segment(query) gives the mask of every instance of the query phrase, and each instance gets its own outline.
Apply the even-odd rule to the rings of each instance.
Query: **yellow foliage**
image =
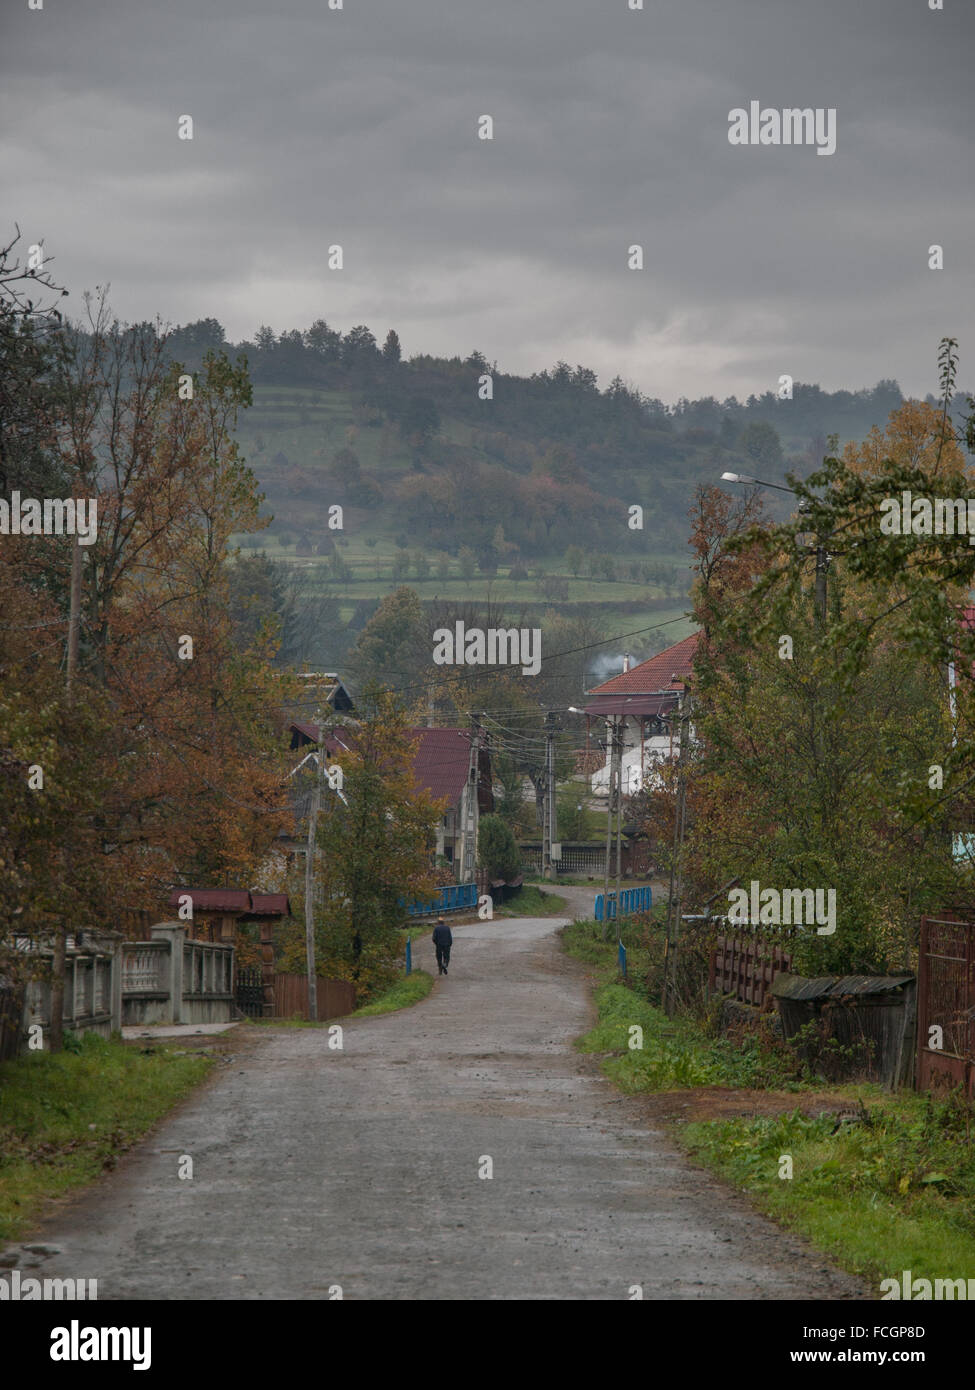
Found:
[[[843,461],[854,471],[869,477],[882,473],[884,460],[892,459],[898,464],[916,466],[933,479],[941,472],[966,469],[965,456],[960,447],[949,436],[941,449],[940,464],[938,459],[942,416],[941,408],[923,401],[909,400],[891,413],[885,430],[874,427],[863,442],[848,442],[843,451]]]

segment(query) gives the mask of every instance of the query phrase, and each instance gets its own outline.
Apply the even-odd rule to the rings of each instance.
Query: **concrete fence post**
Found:
[[[184,944],[186,937],[184,924],[176,921],[155,924],[151,929],[152,940],[167,941],[169,949],[169,959],[168,978],[166,983],[170,996],[169,1023],[178,1024],[182,1022]]]

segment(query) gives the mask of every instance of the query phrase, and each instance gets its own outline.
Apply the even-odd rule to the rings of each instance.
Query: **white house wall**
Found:
[[[677,743],[669,735],[649,737],[644,743],[642,753],[638,736],[634,745],[624,737],[624,748],[621,761],[623,795],[632,795],[639,791],[647,782],[648,777],[652,779],[649,785],[659,780],[652,776],[654,764],[677,754]],[[608,765],[592,774],[592,795],[604,798],[608,793],[609,769]]]

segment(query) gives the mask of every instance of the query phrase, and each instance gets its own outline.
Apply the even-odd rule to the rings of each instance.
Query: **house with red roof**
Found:
[[[445,798],[447,805],[437,829],[436,853],[457,869],[458,879],[463,874],[465,814],[469,806],[472,813],[473,845],[476,851],[476,837],[480,815],[494,811],[490,754],[482,745],[474,756],[469,732],[460,728],[412,728],[411,735],[418,740],[412,764],[417,787],[437,799]]]
[[[490,753],[482,745],[474,758],[469,731],[456,728],[413,727],[408,733],[416,742],[412,765],[417,791],[425,791],[435,799],[444,799],[447,804],[437,828],[436,854],[463,873],[464,833],[468,805],[471,809],[473,842],[475,848],[479,817],[494,810]],[[317,760],[319,744],[331,759],[355,745],[355,729],[341,727],[322,730],[316,723],[296,722],[289,726],[292,750],[305,751],[305,757],[294,770],[294,775]],[[296,822],[307,816],[310,792],[307,785],[304,794],[297,794],[295,801]],[[296,851],[304,848],[297,838],[292,842]]]
[[[623,738],[622,783],[624,794],[629,796],[640,790],[656,762],[675,756],[679,746],[679,728],[676,718],[693,673],[693,663],[701,632],[696,632],[646,661],[631,667],[629,656],[624,656],[622,672],[590,690],[585,710],[588,720],[621,721]],[[595,795],[608,795],[609,763],[593,775],[592,790]]]

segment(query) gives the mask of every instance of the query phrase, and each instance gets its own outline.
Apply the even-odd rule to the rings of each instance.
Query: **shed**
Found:
[[[780,1014],[784,1038],[790,1039],[807,1023],[823,1021],[826,1037],[835,1038],[841,1046],[858,1049],[851,1059],[851,1069],[861,1070],[890,1089],[910,1082],[916,1012],[916,977],[910,973],[880,976],[858,975],[805,977],[787,972],[777,973],[770,990]]]

